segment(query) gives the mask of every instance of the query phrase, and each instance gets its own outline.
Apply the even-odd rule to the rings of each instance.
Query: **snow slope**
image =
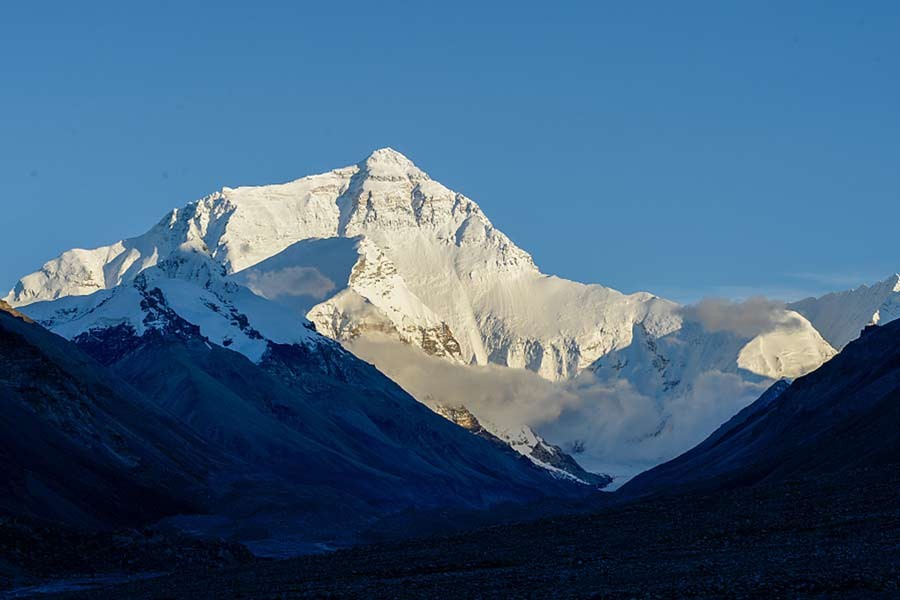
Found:
[[[833,347],[840,349],[859,336],[862,329],[869,324],[885,324],[900,317],[900,275],[895,274],[870,286],[862,285],[856,289],[832,293],[816,298],[808,298],[791,304],[790,308],[805,316]]]
[[[569,435],[586,441],[586,454],[582,459],[586,466],[627,477],[689,449],[756,398],[776,379],[790,379],[807,374],[836,354],[806,319],[795,313],[785,312],[770,329],[751,337],[744,333],[726,330],[711,331],[701,323],[688,319],[680,329],[660,337],[654,337],[636,325],[633,342],[628,348],[610,353],[592,365],[591,370],[599,383],[614,390],[616,395],[630,398],[631,410],[617,423],[615,417],[594,426],[589,418],[569,419]],[[555,425],[547,433],[558,439]],[[616,415],[617,403],[611,403],[612,414]],[[604,432],[603,426],[614,428],[614,433]]]
[[[312,345],[327,344],[326,340],[314,332],[307,321],[254,294],[250,290],[227,280],[223,269],[205,255],[192,249],[182,249],[181,253],[175,254],[140,273],[130,283],[84,296],[70,296],[54,301],[39,302],[24,307],[29,316],[52,331],[69,339],[76,339],[93,331],[124,326],[140,337],[149,329],[164,329],[170,326],[169,314],[173,313],[197,328],[200,334],[216,344],[237,351],[258,363],[271,343]]]

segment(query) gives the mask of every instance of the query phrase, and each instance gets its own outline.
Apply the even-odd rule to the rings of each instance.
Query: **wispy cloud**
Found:
[[[324,299],[330,291],[335,289],[335,283],[320,273],[318,269],[311,267],[294,266],[262,273],[251,272],[247,278],[247,286],[257,294],[269,299],[274,299],[288,297],[308,297],[318,300]]]
[[[706,330],[710,332],[728,331],[742,338],[751,338],[791,324],[785,316],[785,303],[781,301],[771,300],[761,296],[757,296],[741,301],[736,301],[720,298],[706,298],[695,304],[682,307],[679,312],[685,320],[697,322]]]

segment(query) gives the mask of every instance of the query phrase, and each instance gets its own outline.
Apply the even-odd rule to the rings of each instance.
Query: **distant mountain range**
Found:
[[[495,227],[474,201],[439,184],[399,152],[385,147],[355,165],[277,185],[227,188],[172,212],[143,235],[91,250],[71,249],[20,280],[6,298],[10,304],[125,374],[136,367],[121,364],[124,353],[151,332],[174,333],[205,339],[214,353],[226,348],[244,356],[257,368],[272,369],[279,356],[297,351],[322,374],[351,382],[357,366],[321,333],[369,360],[427,405],[464,426],[474,418],[480,430],[504,442],[555,476],[597,486],[588,471],[605,471],[630,462],[633,470],[659,463],[692,446],[777,379],[803,376],[827,361],[870,320],[885,322],[897,317],[897,277],[876,286],[785,306],[764,301],[735,305],[713,302],[687,308],[645,292],[627,295],[596,284],[587,285],[540,273],[530,256]],[[502,387],[509,378],[519,378],[516,394],[473,393],[462,385],[470,377]],[[404,346],[404,364],[396,365],[397,345]],[[724,401],[709,399],[727,384]]]

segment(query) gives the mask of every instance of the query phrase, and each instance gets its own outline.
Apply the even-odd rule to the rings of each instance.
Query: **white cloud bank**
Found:
[[[734,301],[717,298],[704,299],[695,304],[682,307],[679,312],[685,320],[698,322],[708,332],[718,332],[725,331],[733,333],[740,337],[749,339],[785,326],[785,303],[758,296],[742,301]]]
[[[505,428],[516,428],[526,423],[550,441],[575,454],[580,463],[589,470],[627,477],[673,457],[694,446],[735,413],[758,397],[767,387],[767,383],[749,383],[737,375],[714,371],[703,373],[692,382],[687,394],[660,400],[638,393],[628,381],[600,382],[588,371],[569,381],[553,383],[530,371],[496,366],[462,366],[424,355],[417,349],[386,338],[359,340],[349,345],[351,351],[374,364],[422,402],[467,406],[477,417]],[[759,327],[760,323],[754,318],[739,328]],[[705,311],[704,318],[714,313]]]

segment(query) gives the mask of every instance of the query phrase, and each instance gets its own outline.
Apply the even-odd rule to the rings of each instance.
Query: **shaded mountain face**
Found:
[[[221,457],[202,440],[170,416],[153,408],[136,390],[108,372],[72,344],[0,306],[0,469],[3,475],[0,490],[0,505],[5,514],[57,521],[80,527],[101,527],[146,522],[177,513],[202,510],[208,473],[220,465]]]
[[[3,312],[1,384],[5,489],[4,512],[92,526],[145,522],[167,517],[174,527],[251,539],[299,536],[308,541],[333,540],[352,541],[355,532],[387,514],[414,508],[462,507],[483,508],[499,502],[519,502],[547,496],[581,496],[589,488],[556,478],[507,448],[500,448],[454,425],[422,405],[372,367],[300,323],[278,332],[293,343],[280,343],[263,336],[270,313],[239,312],[261,299],[219,277],[207,258],[189,253],[176,262],[184,269],[166,263],[142,273],[132,284],[83,299],[84,305],[44,306],[44,315],[72,334],[74,344],[10,312]],[[225,337],[247,355],[226,348]],[[206,273],[203,285],[196,285],[198,272]],[[221,336],[213,344],[205,332]]]
[[[107,330],[99,347],[111,345],[130,349],[107,362],[113,371],[213,443],[256,464],[266,465],[282,478],[305,486],[329,488],[377,506],[390,505],[392,509],[447,505],[488,506],[499,501],[514,501],[555,493],[563,495],[574,493],[574,486],[554,483],[550,477],[514,453],[498,449],[435,415],[370,366],[359,361],[335,345],[330,362],[303,346],[271,345],[259,364],[194,334],[166,335],[150,332],[138,337],[129,332]]]
[[[723,372],[744,382],[799,376],[815,368],[835,353],[803,316],[780,306],[766,312],[766,326],[754,331],[725,332],[686,313],[683,307],[648,293],[624,294],[601,285],[586,285],[541,273],[529,255],[498,230],[473,200],[440,184],[398,152],[385,147],[355,165],[277,185],[228,188],[176,210],[143,235],[91,250],[71,249],[19,281],[6,300],[70,339],[95,327],[127,321],[140,333],[145,326],[124,309],[141,291],[131,291],[156,268],[205,288],[209,275],[226,281],[204,291],[200,306],[171,283],[163,290],[171,307],[212,341],[260,362],[267,342],[308,345],[317,339],[301,326],[310,321],[320,333],[347,345],[387,338],[416,350],[420,358],[434,358],[465,369],[484,367],[531,373],[564,386],[588,370],[602,381],[639,388],[639,408],[629,406],[621,415],[642,411],[639,430],[629,432],[628,440],[656,440],[673,437],[657,448],[629,442],[611,443],[609,430],[634,430],[634,419],[610,424],[609,412],[590,397],[579,403],[583,410],[577,415],[565,414],[568,406],[550,406],[537,417],[519,398],[509,402],[501,419],[483,404],[459,398],[459,387],[429,387],[415,397],[451,406],[462,404],[485,425],[502,422],[503,428],[490,431],[531,458],[543,448],[516,443],[529,431],[568,451],[584,448],[577,458],[591,469],[637,457],[656,463],[707,435],[719,414],[691,415],[704,401],[694,398],[705,374]],[[365,357],[386,373],[392,356],[384,351]],[[617,366],[622,352],[629,353],[630,369],[606,369],[609,356]],[[569,388],[550,392],[545,404],[581,391]],[[642,350],[646,340],[659,340],[659,354]],[[187,252],[204,256],[209,263],[183,259]],[[240,315],[250,318],[252,331],[240,324]]]
[[[825,473],[838,473],[853,478],[855,470],[867,467],[897,464],[900,459],[900,320],[885,325],[868,327],[859,339],[848,344],[840,354],[814,372],[796,380],[790,385],[780,382],[722,426],[701,444],[675,459],[641,474],[623,487],[621,493],[626,496],[695,488],[717,488],[776,482]]]
[[[316,333],[310,322],[238,284],[202,251],[184,249],[138,274],[132,282],[86,296],[74,296],[28,305],[25,309],[43,324],[71,339],[102,362],[109,365],[145,392],[207,435],[225,436],[229,451],[234,449],[230,435],[247,444],[250,438],[277,445],[278,435],[261,435],[273,415],[247,414],[247,401],[253,407],[275,404],[287,415],[296,410],[284,398],[303,397],[307,403],[318,403],[320,398],[342,398],[344,406],[319,403],[318,410],[329,414],[329,418],[359,418],[355,430],[341,431],[325,425],[316,426],[325,442],[356,434],[369,455],[355,458],[368,466],[395,459],[394,468],[419,462],[368,442],[372,432],[359,423],[369,423],[369,429],[379,431],[371,422],[396,422],[398,435],[407,427],[436,427],[458,437],[458,432],[413,401],[405,392],[333,341]],[[466,497],[465,502],[489,502],[494,495],[512,500],[502,486],[533,493],[533,486],[547,482],[547,493],[567,493],[551,481],[558,473],[550,469],[549,476],[534,473],[513,456],[502,459],[511,462],[486,479],[469,481],[483,488],[485,494]],[[240,376],[223,379],[228,371],[215,364],[197,370],[198,350],[214,352],[227,349],[241,355]],[[206,345],[194,343],[190,352],[147,359],[148,352],[172,352],[165,342],[202,339]],[[264,394],[253,385],[240,387],[242,381],[256,381],[253,370],[265,372],[278,383]],[[424,412],[432,423],[404,423],[404,418]],[[179,364],[185,368],[177,372],[143,372]],[[215,404],[221,397],[235,400],[228,408]],[[139,348],[140,361],[122,364],[123,358],[131,358]],[[490,460],[483,457],[466,456],[466,460]],[[354,413],[346,405],[351,402],[357,405]],[[506,485],[489,479],[506,478]],[[382,414],[369,414],[381,405]],[[460,471],[449,476],[465,479]],[[448,473],[454,471],[453,464],[447,464]],[[387,397],[393,400],[386,405],[381,399]],[[410,440],[400,440],[408,449]]]

